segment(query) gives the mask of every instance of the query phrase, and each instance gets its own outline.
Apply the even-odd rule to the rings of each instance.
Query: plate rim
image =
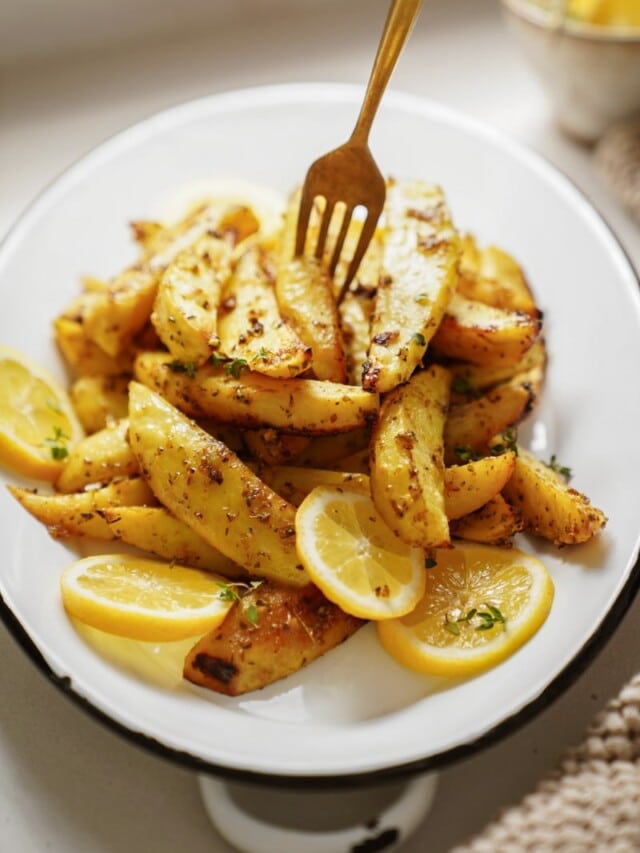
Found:
[[[45,677],[79,708],[112,731],[153,754],[194,771],[248,784],[267,784],[281,787],[302,786],[308,789],[321,789],[382,784],[439,769],[469,757],[519,729],[551,704],[573,684],[610,640],[640,590],[640,543],[638,539],[628,562],[628,575],[618,594],[579,650],[536,696],[479,735],[455,746],[431,755],[381,768],[350,773],[297,774],[264,772],[252,769],[240,769],[210,761],[168,745],[115,719],[74,688],[72,675],[56,673],[0,591],[0,618],[17,643]],[[29,225],[31,218],[54,202],[57,192],[62,190],[107,149],[113,150],[154,125],[172,124],[177,116],[211,104],[248,102],[259,97],[260,104],[281,103],[303,93],[318,101],[349,100],[362,95],[364,87],[357,84],[325,82],[303,82],[244,87],[192,99],[152,114],[108,137],[80,156],[44,186],[18,215],[0,243],[0,269],[14,242]],[[502,148],[551,175],[582,204],[617,247],[637,288],[628,292],[636,300],[640,298],[640,276],[624,246],[603,215],[572,179],[543,155],[487,123],[426,97],[391,89],[385,97],[396,105],[441,116],[488,139],[496,140]]]

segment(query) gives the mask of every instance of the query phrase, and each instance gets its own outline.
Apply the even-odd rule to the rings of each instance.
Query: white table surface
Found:
[[[27,203],[69,164],[99,142],[133,122],[180,101],[231,88],[291,81],[328,81],[365,82],[386,7],[384,0],[349,0],[331,10],[329,3],[304,6],[273,19],[231,22],[177,38],[48,59],[32,60],[0,68],[0,234],[6,231]],[[36,852],[126,853],[151,850],[157,853],[229,851],[206,819],[194,774],[131,745],[80,711],[43,678],[5,629],[0,625],[0,851]],[[393,88],[432,97],[490,123],[542,153],[575,181],[609,222],[640,270],[640,229],[614,201],[592,168],[591,153],[563,137],[549,118],[546,102],[504,25],[497,0],[429,0],[395,74]],[[640,632],[633,629],[640,616],[638,600],[604,650],[563,696],[513,735],[442,772],[434,811],[402,849],[406,853],[444,851],[480,829],[504,806],[519,800],[554,763],[567,745],[577,742],[592,717],[634,672],[640,659]]]

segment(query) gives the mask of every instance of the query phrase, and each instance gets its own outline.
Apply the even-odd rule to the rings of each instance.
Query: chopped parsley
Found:
[[[463,445],[454,447],[454,453],[461,463],[465,464],[471,461],[474,461],[482,458],[482,454],[477,452],[470,445]]]
[[[239,378],[243,370],[248,369],[248,363],[246,359],[240,358],[236,358],[229,361],[223,366],[226,373],[237,379]]]
[[[511,428],[504,431],[500,436],[503,441],[491,446],[491,453],[495,456],[500,455],[508,451],[514,452],[516,456],[518,455],[517,436],[516,429]]]
[[[425,558],[425,568],[427,569],[431,569],[436,567],[437,566],[437,562],[434,558],[430,557],[426,557],[428,558]]]
[[[64,459],[68,456],[69,452],[66,444],[69,440],[69,438],[60,427],[55,426],[53,429],[53,438],[45,438],[45,443],[50,449],[51,457],[56,461],[60,461]]]
[[[269,358],[269,354],[267,350],[263,347],[261,347],[257,354],[250,360],[253,362],[260,360],[267,362]]]
[[[179,373],[184,373],[191,379],[195,378],[196,368],[196,364],[192,361],[183,362],[177,359],[175,359],[168,364],[169,368],[172,372]]]
[[[555,453],[551,457],[549,462],[544,464],[552,470],[556,472],[562,476],[565,480],[565,481],[569,482],[572,477],[572,472],[571,468],[562,465],[558,462]]]
[[[223,601],[235,603],[240,602],[249,593],[260,587],[263,582],[261,579],[256,581],[242,582],[238,581],[234,582],[228,582],[218,581],[217,584],[221,589],[217,596]],[[243,607],[242,611],[245,618],[253,627],[259,623],[259,614],[258,607],[253,602]]]
[[[469,380],[461,376],[457,376],[453,378],[451,385],[451,389],[455,392],[463,394],[467,394],[471,393],[474,389]]]
[[[426,346],[426,340],[424,336],[420,333],[414,333],[411,337],[411,341],[415,343],[420,346]]]

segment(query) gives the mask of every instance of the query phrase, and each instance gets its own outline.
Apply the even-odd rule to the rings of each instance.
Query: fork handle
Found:
[[[367,86],[365,97],[351,139],[356,144],[366,145],[371,127],[382,97],[399,56],[416,20],[422,4],[423,0],[392,0]]]

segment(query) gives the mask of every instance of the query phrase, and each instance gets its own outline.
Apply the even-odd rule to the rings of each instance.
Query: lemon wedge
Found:
[[[48,372],[17,351],[7,346],[0,346],[0,462],[26,476],[52,481],[59,475],[69,451],[84,435],[66,391]]]
[[[426,574],[423,550],[406,545],[393,532],[378,513],[367,489],[356,485],[344,486],[320,486],[313,489],[298,508],[295,521],[298,556],[313,581],[327,597],[347,613],[360,618],[377,620],[394,618],[410,612],[422,597]]]
[[[571,0],[568,7],[568,13],[581,20],[593,24],[601,26],[626,27],[640,27],[640,4],[635,0]]]
[[[436,552],[435,565],[428,570],[424,595],[413,611],[403,618],[377,624],[378,636],[387,652],[408,668],[422,673],[453,677],[474,675],[506,659],[534,635],[544,622],[550,610],[554,594],[553,582],[545,566],[537,559],[516,549],[501,549],[485,546],[459,544],[448,550],[442,549]]]
[[[120,554],[87,557],[75,562],[65,569],[61,576],[61,590],[63,603],[68,614],[85,624],[109,633],[133,639],[151,642],[174,641],[205,634],[222,622],[239,595],[228,593],[235,584],[211,573],[172,564]]]

